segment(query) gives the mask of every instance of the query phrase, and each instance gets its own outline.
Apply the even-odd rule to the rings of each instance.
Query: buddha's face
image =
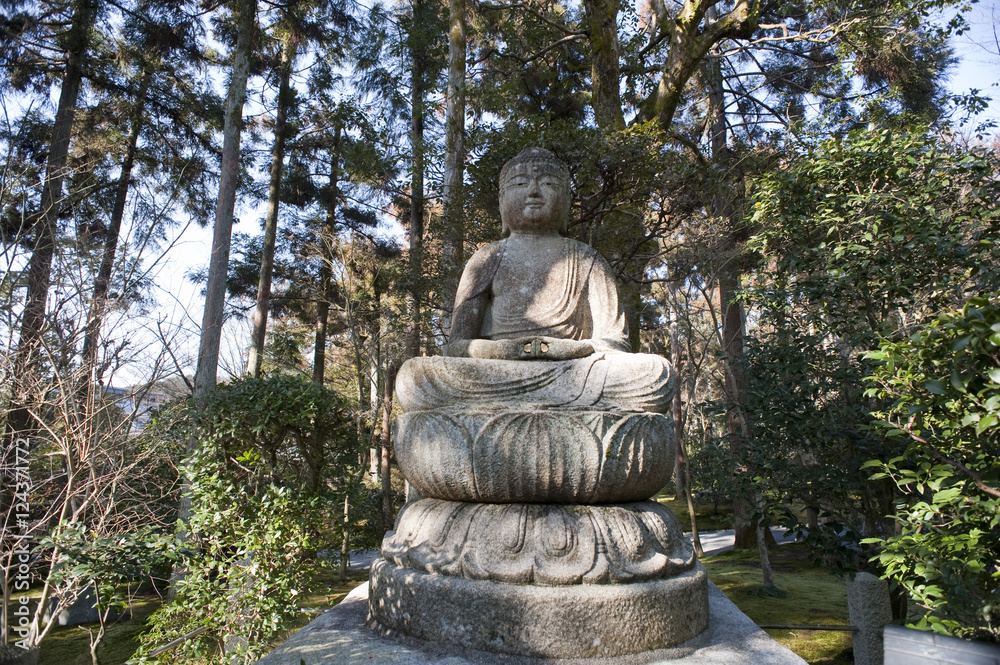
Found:
[[[571,201],[568,182],[559,171],[543,163],[529,163],[514,165],[501,185],[500,198],[500,210],[503,224],[513,232],[540,235],[558,234],[568,216]]]

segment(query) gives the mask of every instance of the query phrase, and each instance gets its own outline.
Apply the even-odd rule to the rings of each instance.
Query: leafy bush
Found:
[[[697,488],[704,491],[713,504],[713,513],[718,513],[719,504],[731,499],[733,492],[732,482],[735,463],[731,451],[718,440],[709,440],[697,449],[690,457],[692,484]]]
[[[906,442],[905,453],[887,461],[871,460],[865,467],[879,469],[875,476],[890,478],[904,495],[895,516],[903,528],[899,535],[870,541],[884,547],[877,558],[889,578],[901,584],[927,612],[916,627],[927,627],[939,632],[1000,641],[1000,293],[971,298],[960,311],[945,312],[913,336],[898,342],[886,341],[867,356],[881,364],[867,379],[873,384],[867,393],[887,401],[888,407],[875,414],[886,436]]]
[[[339,543],[345,527],[342,515],[343,496],[357,490],[358,441],[351,414],[339,395],[307,380],[291,376],[277,376],[266,379],[242,379],[216,389],[199,410],[190,407],[187,434],[198,444],[183,466],[191,507],[188,546],[181,550],[182,579],[175,585],[173,600],[150,618],[151,630],[143,636],[137,662],[153,662],[146,654],[170,640],[204,625],[206,630],[159,658],[158,662],[210,662],[224,649],[230,662],[253,662],[270,649],[270,643],[299,613],[297,597],[313,583],[323,564],[316,551]],[[184,432],[184,427],[174,427],[172,437]]]
[[[904,453],[904,442],[870,429],[871,411],[882,408],[876,393],[864,393],[862,379],[873,371],[873,360],[864,356],[884,339],[900,339],[913,333],[944,309],[959,307],[968,294],[1000,288],[996,238],[1000,236],[1000,185],[997,152],[969,145],[937,128],[914,126],[906,129],[870,127],[816,142],[788,143],[785,162],[753,183],[755,205],[748,248],[760,256],[746,297],[752,306],[755,337],[748,345],[748,417],[754,441],[746,467],[756,472],[770,494],[790,506],[805,505],[820,514],[819,529],[809,529],[809,540],[827,560],[853,569],[870,556],[863,539],[892,537],[896,526],[891,517],[899,491],[888,475],[871,479],[869,470],[860,468],[869,459],[892,459]],[[789,512],[787,523],[794,527],[797,518]]]

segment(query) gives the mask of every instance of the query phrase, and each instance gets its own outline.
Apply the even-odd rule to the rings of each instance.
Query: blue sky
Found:
[[[974,87],[993,99],[990,108],[980,116],[981,120],[991,119],[1000,124],[1000,0],[980,0],[965,16],[971,28],[968,32],[953,39],[953,43],[956,53],[962,60],[954,70],[950,82],[952,90],[957,93],[966,93]]]

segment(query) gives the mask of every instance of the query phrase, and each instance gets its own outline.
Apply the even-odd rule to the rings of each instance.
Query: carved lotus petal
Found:
[[[572,502],[589,499],[596,491],[601,449],[600,441],[578,416],[540,412],[505,412],[488,421],[479,433],[473,445],[473,465],[477,494],[480,500],[502,502],[541,499],[556,502]]]
[[[396,444],[397,458],[404,476],[424,496],[450,500],[499,503],[518,502],[559,503],[610,503],[641,500],[653,495],[668,482],[673,465],[672,420],[660,414],[590,411],[506,410],[499,413],[436,410],[408,412],[398,419]]]
[[[471,439],[467,430],[459,419],[447,413],[426,411],[402,414],[396,421],[395,450],[398,464],[404,475],[423,495],[459,499],[474,493]]]
[[[473,579],[513,583],[546,585],[607,584],[642,581],[675,575],[694,566],[693,550],[672,513],[652,501],[594,506],[543,504],[479,504],[454,502],[426,498],[409,505],[401,514],[395,532],[388,533],[383,543],[383,556],[397,565],[427,572]]]
[[[601,473],[600,489],[593,499],[597,503],[643,499],[654,495],[669,481],[673,468],[673,420],[662,415],[642,413],[625,415],[615,422],[603,438],[604,456]]]
[[[420,501],[406,505],[405,509],[406,519],[398,519],[397,530],[383,540],[383,557],[397,564],[420,570],[450,574],[460,574],[460,559],[471,524],[481,505],[441,501]]]

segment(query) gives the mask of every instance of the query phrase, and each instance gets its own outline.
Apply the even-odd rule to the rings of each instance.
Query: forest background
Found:
[[[460,267],[477,246],[500,237],[496,176],[502,163],[530,144],[551,148],[571,166],[575,202],[569,233],[604,253],[618,276],[633,347],[671,358],[680,379],[672,413],[678,438],[675,492],[691,504],[696,493],[732,503],[738,548],[758,548],[767,585],[767,525],[795,527],[829,566],[870,570],[892,581],[895,599],[919,607],[921,628],[996,641],[1000,632],[1000,281],[997,252],[1000,148],[984,90],[951,91],[944,85],[975,5],[945,0],[850,2],[545,2],[351,3],[344,1],[4,0],[0,5],[4,155],[0,192],[3,261],[0,351],[4,410],[2,515],[3,639],[37,647],[51,631],[56,613],[88,588],[96,589],[104,617],[90,637],[94,662],[107,620],[147,579],[171,577],[171,601],[153,616],[136,659],[195,627],[204,629],[170,658],[209,658],[221,650],[251,662],[296,613],[296,598],[326,561],[379,539],[402,500],[392,482],[392,378],[403,359],[441,353]],[[211,263],[191,276],[204,290],[204,312],[187,311],[164,299],[165,266],[200,263],[180,230],[193,225],[212,229]],[[27,579],[42,592],[25,624],[17,617],[20,586]],[[1000,58],[996,33],[977,47]]]

